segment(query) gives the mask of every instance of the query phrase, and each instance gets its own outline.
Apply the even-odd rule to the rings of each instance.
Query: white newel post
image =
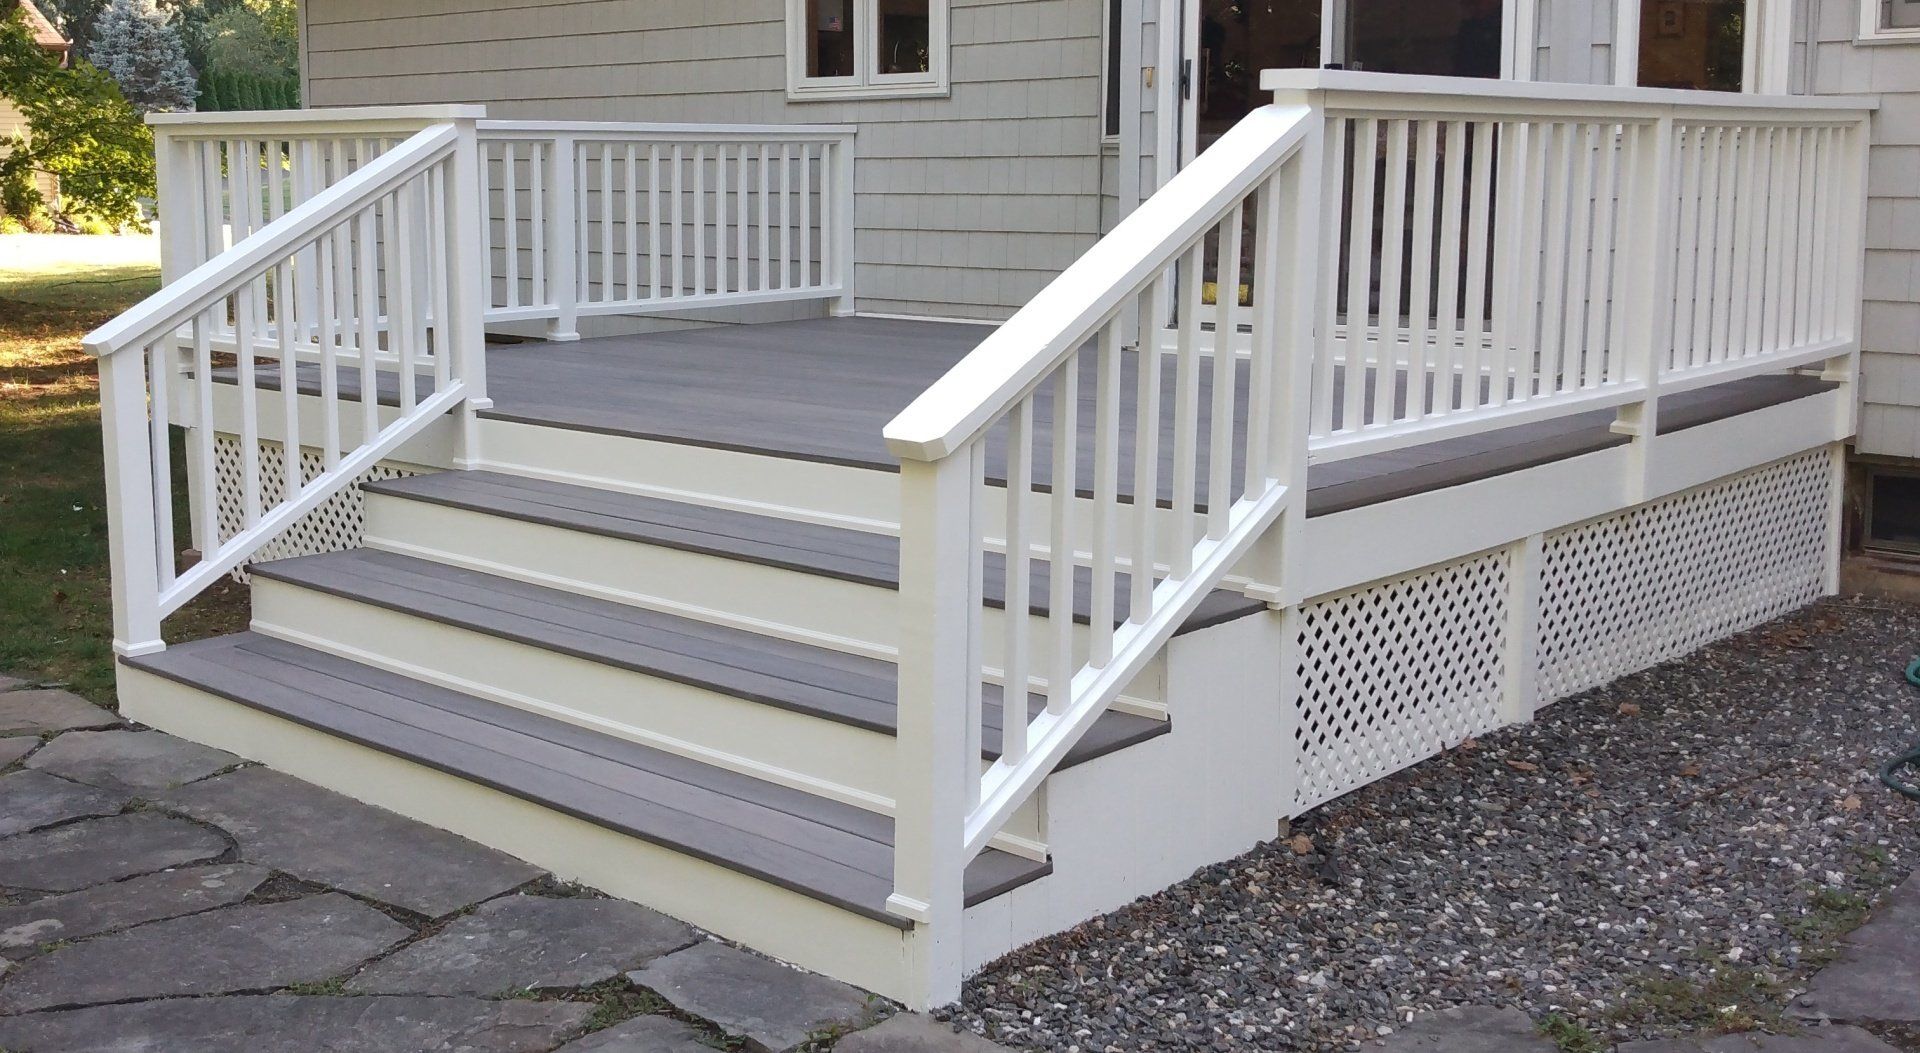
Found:
[[[163,650],[159,596],[160,570],[156,518],[160,514],[172,515],[172,508],[156,508],[145,358],[140,347],[129,347],[102,358],[99,363],[101,408],[115,654],[130,657]]]
[[[971,533],[980,442],[934,462],[903,457],[901,471],[901,530],[894,887],[887,909],[915,922],[910,953],[912,1008],[922,1010],[954,1000],[959,995],[962,967],[962,932],[965,820],[979,777],[979,757],[965,755],[970,686],[978,680],[979,668],[971,668],[973,619],[968,609],[975,592],[967,580],[976,543]]]
[[[549,323],[546,338],[551,341],[574,341],[580,339],[577,321],[580,295],[578,261],[580,232],[578,228],[579,202],[577,142],[571,135],[555,135],[550,153],[551,176],[548,181],[547,204],[535,201],[534,208],[547,208],[545,223],[546,244],[541,247],[546,259],[548,286],[557,313]]]
[[[852,136],[841,138],[834,148],[834,195],[833,256],[837,272],[835,277],[842,291],[833,308],[834,315],[849,316],[855,313],[854,279],[855,269],[854,245],[855,241],[855,171]]]
[[[485,287],[482,255],[486,250],[482,227],[486,220],[487,203],[481,198],[481,159],[474,118],[456,119],[457,138],[452,158],[451,185],[446,219],[447,261],[453,272],[447,276],[449,353],[455,379],[466,387],[466,396],[460,407],[459,447],[455,464],[466,470],[480,464],[478,412],[491,406],[487,387],[485,357],[485,314],[491,292]]]
[[[1624,497],[1631,506],[1648,500],[1652,447],[1657,440],[1659,386],[1666,355],[1671,346],[1677,225],[1670,216],[1676,200],[1674,119],[1669,109],[1652,125],[1637,127],[1629,152],[1630,186],[1621,251],[1628,259],[1646,260],[1645,265],[1629,267],[1623,295],[1625,327],[1619,346],[1626,368],[1628,382],[1645,388],[1641,400],[1622,406],[1613,425],[1614,433],[1632,436],[1632,459]]]
[[[1501,715],[1508,724],[1531,722],[1539,705],[1538,648],[1538,615],[1542,581],[1543,535],[1535,533],[1509,546],[1504,691]]]
[[[168,126],[153,126],[162,284],[172,283],[207,259],[208,248],[204,243],[206,223],[199,215],[199,204],[205,197],[199,185],[201,175],[193,161],[193,143],[175,134]]]

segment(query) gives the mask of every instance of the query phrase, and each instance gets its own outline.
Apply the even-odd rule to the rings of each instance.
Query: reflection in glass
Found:
[[[807,0],[806,23],[807,42],[806,53],[806,75],[811,78],[850,77],[854,75],[854,35],[853,0]]]
[[[920,74],[930,72],[930,33],[929,0],[878,0],[878,46],[877,67],[880,74]]]

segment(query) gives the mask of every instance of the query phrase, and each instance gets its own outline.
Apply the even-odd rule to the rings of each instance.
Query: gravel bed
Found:
[[[1547,707],[1531,725],[1503,730],[1315,810],[1295,825],[1295,839],[1272,842],[1117,912],[1009,955],[970,982],[952,1017],[1008,1046],[1078,1051],[1350,1049],[1403,1023],[1414,1012],[1468,1004],[1514,1006],[1555,1027],[1608,1042],[1770,1023],[1879,892],[1920,866],[1920,807],[1879,786],[1873,771],[1895,748],[1920,739],[1920,692],[1900,675],[1920,644],[1920,607],[1859,599],[1825,602],[1670,663]]]

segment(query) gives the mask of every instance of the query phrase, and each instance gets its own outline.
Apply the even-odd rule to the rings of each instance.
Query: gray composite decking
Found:
[[[383,551],[356,549],[254,565],[253,575],[499,638],[888,735],[897,729],[896,668],[892,663]],[[1167,732],[1168,721],[1109,711],[1070,751],[1062,767],[1076,765]],[[1003,699],[998,685],[984,685],[982,757],[999,758]],[[1031,714],[1045,710],[1045,697],[1033,694],[1028,700]]]
[[[893,590],[899,587],[899,541],[891,536],[487,471],[436,473],[366,484],[367,492],[440,505],[669,548],[746,561]],[[1206,628],[1265,608],[1266,604],[1223,589],[1210,593],[1179,630],[1184,633]],[[1004,558],[998,553],[984,554],[983,600],[989,607],[1004,607]],[[1045,617],[1051,610],[1050,570],[1043,561],[1034,561],[1030,585],[1030,613]],[[1072,617],[1083,625],[1089,621],[1092,604],[1092,570],[1077,567]],[[1115,624],[1127,619],[1131,597],[1126,575],[1117,576]]]
[[[250,632],[169,647],[165,652],[123,660],[138,668],[296,723],[454,775],[603,827],[734,870],[902,929],[911,924],[884,909],[892,888],[892,820],[885,816],[393,674]],[[1052,866],[989,849],[969,864],[964,881],[969,906],[1049,874]]]
[[[886,423],[992,331],[986,326],[949,322],[852,317],[725,326],[557,343],[494,344],[486,357],[493,419],[886,471],[898,469],[881,436]],[[1309,515],[1324,515],[1477,480],[1623,444],[1629,440],[1612,432],[1613,412],[1601,410],[1314,466],[1309,473]],[[1834,386],[1813,377],[1778,374],[1663,396],[1660,429],[1666,434],[1816,393]],[[1035,413],[1035,485],[1047,488],[1053,412],[1050,381],[1042,385]],[[1158,501],[1171,506],[1172,399],[1163,397]],[[1119,493],[1131,501],[1135,422],[1131,405],[1122,405]],[[1199,380],[1199,478],[1206,478],[1211,412],[1211,369],[1203,367]],[[1082,354],[1078,412],[1082,435],[1090,433],[1094,412],[1093,355]],[[989,435],[986,470],[990,480],[1004,482],[1005,446],[998,433]],[[1236,374],[1236,438],[1245,436],[1247,368],[1243,361]],[[1130,403],[1139,359],[1130,352],[1122,358],[1123,403]],[[1081,491],[1092,477],[1092,446],[1083,442],[1077,477]],[[358,398],[359,374],[343,369],[338,380],[342,398]],[[1334,428],[1342,427],[1344,376],[1335,369]],[[319,391],[318,367],[302,366],[301,389]],[[382,375],[381,401],[397,401],[393,376]],[[1405,405],[1407,383],[1402,373],[1393,400],[1398,414]],[[1173,391],[1173,362],[1162,361],[1163,392]],[[277,371],[263,362],[260,384],[277,386]],[[1361,399],[1371,414],[1372,388]]]

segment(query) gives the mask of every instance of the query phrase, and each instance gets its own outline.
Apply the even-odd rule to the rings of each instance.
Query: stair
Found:
[[[888,534],[499,471],[458,471],[366,484],[366,547],[253,565],[252,630],[124,661],[121,696],[128,715],[468,836],[786,959],[889,995],[906,993],[919,930],[885,907],[892,890],[899,542]],[[964,875],[969,916],[984,910],[983,948],[1008,945],[1019,924],[1039,924],[1034,906],[1009,906],[1010,893],[1053,875],[1044,794],[1019,811]],[[1157,661],[1072,749],[1061,768],[1071,769],[1168,735],[1162,662]],[[1047,619],[1054,603],[1044,565],[1037,567],[1028,611],[1005,611],[1001,564],[991,560],[983,587],[989,664],[1008,618]],[[1185,632],[1237,618],[1265,605],[1223,592],[1205,601]],[[981,767],[999,756],[1003,691],[985,688]],[[1074,620],[1086,633],[1091,593],[1084,572],[1071,599]],[[1030,714],[1046,705],[1037,689],[1018,696]]]

